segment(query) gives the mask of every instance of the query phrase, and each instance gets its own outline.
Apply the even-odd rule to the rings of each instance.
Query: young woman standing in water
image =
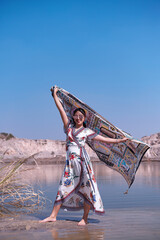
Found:
[[[130,140],[128,138],[118,139],[107,138],[99,135],[90,129],[85,127],[84,121],[85,119],[85,111],[81,108],[77,108],[73,113],[73,120],[74,124],[71,124],[61,104],[57,95],[58,88],[56,86],[54,89],[53,96],[57,107],[60,113],[64,126],[65,132],[67,136],[66,145],[66,163],[65,167],[64,172],[61,179],[58,191],[54,205],[51,215],[40,222],[55,222],[58,213],[60,208],[64,208],[68,210],[77,210],[84,209],[84,213],[82,218],[78,225],[86,225],[88,216],[90,209],[97,213],[103,214],[104,212],[103,204],[99,192],[95,178],[91,162],[89,157],[84,147],[85,143],[88,138],[93,140],[100,141],[110,144],[118,143],[123,142]]]

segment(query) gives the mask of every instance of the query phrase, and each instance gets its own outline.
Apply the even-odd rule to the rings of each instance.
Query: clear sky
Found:
[[[0,0],[0,132],[8,132],[13,134],[17,137],[37,139],[65,139],[60,117],[50,93],[50,87],[56,84],[73,94],[89,105],[104,117],[118,127],[130,133],[137,138],[155,133],[160,131],[160,5],[160,0],[136,0],[132,1],[124,0],[53,0]]]

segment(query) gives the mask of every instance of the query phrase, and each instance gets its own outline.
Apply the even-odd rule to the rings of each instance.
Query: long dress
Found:
[[[59,187],[54,205],[62,204],[61,207],[67,210],[79,210],[83,209],[84,205],[84,201],[90,205],[90,209],[96,213],[100,213],[100,214],[104,213],[103,204],[101,198],[95,178],[94,173],[90,159],[85,149],[85,143],[88,138],[92,139],[97,135],[95,132],[88,128],[83,127],[76,131],[74,127],[70,123],[65,130],[67,136],[66,143],[66,162],[63,175],[60,181]]]

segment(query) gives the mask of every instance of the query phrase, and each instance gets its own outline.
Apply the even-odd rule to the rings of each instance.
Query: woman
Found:
[[[101,141],[110,144],[118,143],[127,141],[129,138],[117,139],[107,138],[99,135],[90,129],[85,127],[85,112],[82,108],[78,108],[74,110],[73,116],[73,120],[74,124],[71,124],[61,104],[57,95],[58,88],[56,86],[54,89],[53,96],[57,107],[60,113],[63,122],[66,135],[67,135],[66,146],[67,155],[65,168],[60,183],[58,191],[54,205],[51,215],[40,222],[55,222],[58,213],[61,207],[70,210],[77,210],[84,209],[84,213],[82,218],[78,225],[86,225],[88,216],[90,209],[97,213],[104,213],[103,204],[99,192],[95,178],[91,162],[87,153],[84,147],[87,138],[94,140]]]

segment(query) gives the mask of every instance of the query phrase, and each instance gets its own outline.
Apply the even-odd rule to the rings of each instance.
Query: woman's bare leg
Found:
[[[52,212],[50,216],[46,218],[39,222],[55,222],[56,220],[56,218],[61,206],[61,204],[54,206]]]
[[[88,216],[90,209],[90,205],[88,204],[84,201],[84,213],[82,219],[78,224],[79,225],[86,225],[87,223]]]

